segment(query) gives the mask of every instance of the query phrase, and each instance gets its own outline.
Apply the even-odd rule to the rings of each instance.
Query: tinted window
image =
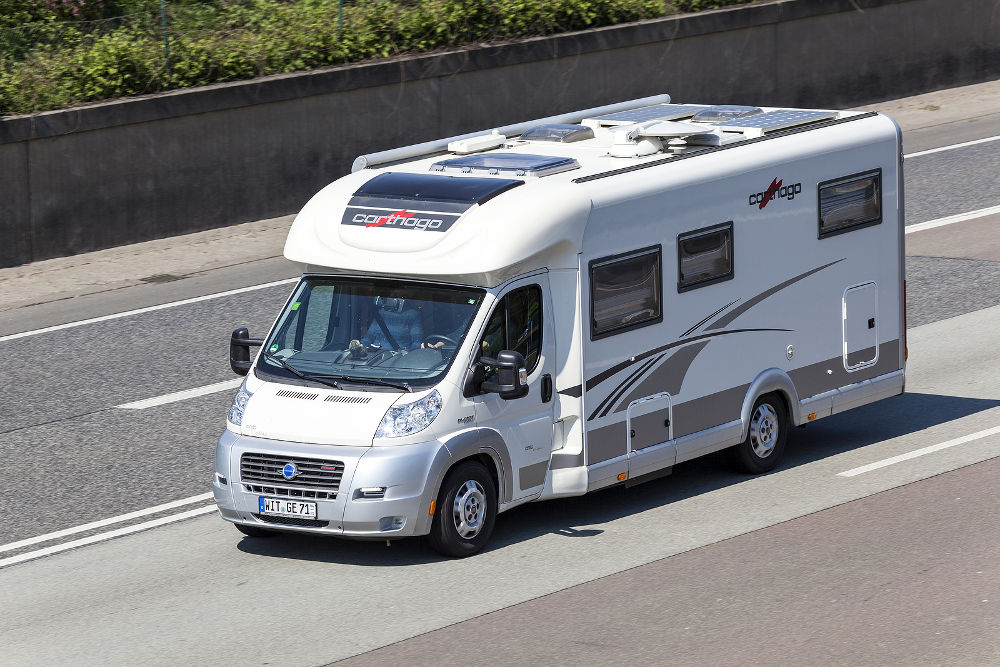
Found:
[[[860,227],[881,223],[881,170],[874,171],[820,184],[819,189],[819,237],[822,238]]]
[[[512,350],[520,353],[524,357],[526,368],[529,374],[536,368],[541,353],[542,335],[542,327],[541,288],[537,285],[531,285],[514,290],[507,294],[496,307],[487,323],[480,345],[483,356],[494,356],[502,349]],[[491,381],[495,379],[495,369],[487,368],[486,380]]]
[[[596,338],[662,320],[661,289],[661,249],[657,247],[626,255],[596,260],[590,264],[591,294],[591,337]]]
[[[697,230],[679,235],[677,240],[678,256],[678,291],[680,292],[733,278],[733,225],[731,221],[721,225]]]

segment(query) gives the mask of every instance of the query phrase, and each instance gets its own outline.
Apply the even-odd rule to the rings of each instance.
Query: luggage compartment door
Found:
[[[676,458],[676,448],[673,441],[672,404],[670,393],[663,392],[634,400],[628,405],[626,414],[628,473],[628,479],[633,479],[674,465]]]
[[[844,366],[847,371],[853,371],[873,365],[878,361],[878,338],[877,287],[875,282],[867,282],[848,287],[844,292],[842,306],[843,330],[843,358]]]

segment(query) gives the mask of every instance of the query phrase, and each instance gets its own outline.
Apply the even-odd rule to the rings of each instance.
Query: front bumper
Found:
[[[430,503],[436,496],[438,485],[450,458],[447,448],[438,441],[388,447],[350,447],[296,443],[250,437],[226,431],[220,436],[216,449],[213,493],[222,517],[231,522],[278,530],[350,537],[383,539],[427,534],[431,526]],[[314,521],[276,517],[262,518],[258,511],[260,497],[289,497],[260,490],[261,482],[241,480],[240,463],[244,453],[263,454],[341,462],[345,468],[334,498],[297,497],[296,499],[316,503],[317,513]],[[383,498],[361,498],[358,490],[365,487],[387,487]],[[296,487],[293,481],[281,484],[287,487]]]

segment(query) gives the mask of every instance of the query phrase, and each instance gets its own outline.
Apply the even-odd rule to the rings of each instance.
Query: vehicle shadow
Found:
[[[557,499],[520,506],[499,517],[487,551],[496,551],[542,535],[555,535],[573,539],[591,537],[604,533],[599,525],[746,481],[750,476],[733,470],[724,452],[718,453],[676,465],[671,475],[634,487],[615,486],[586,496]],[[909,393],[824,419],[801,429],[792,429],[784,461],[773,474],[961,418],[1000,406],[1000,400],[978,399],[931,394]],[[422,539],[394,540],[388,548],[384,541],[352,541],[293,534],[271,538],[244,538],[237,546],[243,552],[261,556],[316,561],[329,563],[388,567],[423,564],[445,560],[430,549]]]

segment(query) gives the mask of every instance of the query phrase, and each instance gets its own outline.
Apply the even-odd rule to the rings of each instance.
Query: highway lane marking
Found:
[[[0,546],[0,553],[17,549],[83,532],[150,515],[191,504],[205,501],[213,498],[213,494],[209,492],[194,496],[109,518],[10,543]]]
[[[115,406],[119,409],[139,410],[158,406],[237,388],[242,384],[242,378],[237,378],[209,385],[171,393]]]
[[[300,278],[292,278],[206,295],[112,314],[18,333],[0,336],[0,342],[4,342],[36,335],[112,320],[200,302],[244,293],[297,282]]]
[[[98,534],[61,544],[52,546],[3,559],[0,559],[0,568],[87,545],[138,532],[217,511],[216,506],[213,504],[208,506],[190,510],[180,513]]]
[[[916,450],[842,472],[836,474],[840,477],[852,477],[918,457],[1000,433],[1000,426],[998,426]]]
[[[947,151],[974,145],[1000,140],[1000,135],[990,137],[961,143],[960,143],[913,153],[904,155],[904,159],[909,159],[935,153]]]
[[[978,218],[1000,213],[1000,206],[994,206],[945,217],[929,221],[905,226],[905,234],[909,234]]]

